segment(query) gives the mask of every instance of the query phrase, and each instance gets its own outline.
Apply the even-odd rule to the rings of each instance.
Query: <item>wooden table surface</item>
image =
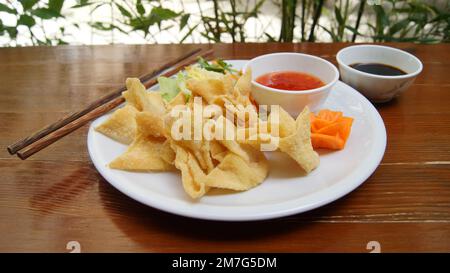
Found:
[[[0,177],[0,252],[68,252],[65,245],[70,241],[79,241],[82,252],[295,252],[368,252],[366,246],[369,241],[379,241],[382,252],[450,251],[450,44],[433,45],[391,44],[414,54],[422,60],[424,69],[410,89],[400,97],[389,103],[376,106],[384,120],[388,136],[388,145],[383,161],[373,175],[360,187],[345,197],[326,206],[307,213],[269,221],[236,223],[202,221],[171,215],[143,205],[121,194],[101,177],[90,161],[86,145],[87,125],[25,161],[8,155],[6,146],[66,114],[80,108],[101,95],[122,85],[126,77],[140,75],[198,45],[147,45],[71,46],[0,49]],[[215,48],[216,57],[246,59],[269,52],[292,51],[318,55],[335,63],[335,53],[349,44],[220,44],[202,46]]]

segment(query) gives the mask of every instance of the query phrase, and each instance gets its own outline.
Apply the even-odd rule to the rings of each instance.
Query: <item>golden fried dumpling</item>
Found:
[[[245,152],[245,157],[239,155],[228,150],[219,164],[206,176],[205,185],[212,187],[242,191],[247,190],[256,186],[263,182],[267,175],[268,175],[269,167],[267,160],[262,152],[248,145],[244,145],[240,144],[240,149]]]
[[[172,163],[174,161],[175,157],[173,150],[168,148],[166,139],[163,135],[164,128],[160,118],[149,112],[136,113],[136,122],[137,128],[136,137],[128,148],[126,152],[115,159],[109,164],[110,168],[123,170],[136,171],[165,171],[174,169]]]
[[[123,92],[122,95],[126,100],[127,104],[134,106],[137,110],[141,111],[145,111],[152,112],[156,114],[161,115],[165,113],[165,105],[163,100],[159,92],[147,92],[145,87],[138,78],[127,78],[126,83],[127,91]]]
[[[310,112],[307,106],[301,113],[300,113],[295,122],[296,127],[295,132],[287,136],[280,138],[279,146],[279,150],[287,154],[292,158],[308,173],[315,169],[319,164],[319,155],[314,151],[311,143],[310,130]]]
[[[200,166],[195,156],[186,149],[181,146],[176,144],[175,142],[171,142],[171,148],[175,151],[176,156],[174,161],[175,167],[181,171],[182,184],[185,191],[191,198],[200,198],[208,191],[209,187],[207,187],[204,181],[206,176],[204,170]]]
[[[135,119],[136,115],[139,111],[134,107],[130,105],[126,105],[126,106],[117,110],[104,122],[100,125],[95,128],[95,130],[119,142],[127,145],[131,143],[134,139],[136,132],[136,124]]]

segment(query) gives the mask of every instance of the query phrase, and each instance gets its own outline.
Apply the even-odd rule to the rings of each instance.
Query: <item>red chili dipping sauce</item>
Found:
[[[265,86],[277,89],[294,91],[314,89],[325,85],[319,78],[309,74],[300,72],[292,71],[280,71],[278,72],[273,72],[262,75],[256,78],[256,82],[257,82]]]

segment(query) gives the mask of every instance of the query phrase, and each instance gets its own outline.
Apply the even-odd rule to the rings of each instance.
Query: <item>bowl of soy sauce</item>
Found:
[[[413,55],[405,51],[391,47],[375,45],[356,45],[347,47],[339,51],[336,57],[339,67],[342,80],[359,91],[370,100],[377,103],[386,102],[406,91],[413,82],[415,78],[422,70],[423,66],[420,60]]]

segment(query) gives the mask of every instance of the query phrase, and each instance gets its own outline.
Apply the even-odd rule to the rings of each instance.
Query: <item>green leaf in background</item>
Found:
[[[31,14],[36,16],[42,19],[47,19],[56,18],[61,16],[59,12],[53,10],[48,8],[36,8],[38,9],[31,10]]]
[[[199,23],[197,24],[191,28],[189,30],[182,38],[179,43],[181,43],[187,39],[197,27],[197,26],[201,24]]]
[[[384,30],[386,26],[389,26],[389,18],[384,9],[381,5],[373,5],[373,8],[375,12],[376,16],[376,21],[375,32],[374,41],[383,41],[380,39],[385,36],[384,34]]]
[[[93,22],[88,24],[95,29],[103,31],[110,31],[115,29],[125,34],[128,34],[128,32],[127,32],[118,26],[113,24],[101,22]]]
[[[110,5],[109,4],[108,2],[103,2],[97,3],[99,2],[94,2],[92,3],[93,7],[90,8],[89,14],[91,15],[99,8],[106,5]]]
[[[72,9],[76,8],[80,8],[85,7],[91,5],[95,4],[93,3],[95,2],[90,2],[87,0],[78,0],[80,1],[76,1],[79,3],[71,7]]]
[[[259,42],[266,41],[279,41],[282,33],[285,40],[300,41],[314,41],[319,32],[327,34],[318,36],[319,42],[338,41],[354,41],[357,36],[361,38],[361,42],[367,42],[369,38],[374,42],[410,42],[425,43],[450,42],[450,2],[439,0],[435,1],[405,0],[388,0],[374,1],[379,4],[370,4],[368,0],[359,1],[349,0],[328,1],[322,0],[271,0],[272,6],[280,10],[287,19],[286,31],[273,36],[274,30],[269,27],[262,29],[254,36],[249,36],[246,24],[247,18],[252,17],[270,24],[265,17],[259,17],[260,9],[265,0],[247,1],[193,0],[180,0],[181,5],[176,4],[167,9],[163,7],[167,1],[141,0],[75,0],[70,1],[60,0],[0,0],[0,28],[1,46],[42,45],[53,45],[64,44],[67,36],[75,35],[73,31],[62,31],[55,34],[50,31],[48,36],[43,29],[42,20],[56,19],[57,28],[64,25],[78,28],[82,24],[88,24],[92,29],[99,30],[106,35],[114,35],[112,31],[116,29],[128,35],[137,32],[145,39],[151,36],[149,42],[157,43],[162,32],[172,27],[182,43],[190,39],[194,42],[234,42],[244,42],[247,37]],[[18,34],[17,25],[4,25],[7,13],[16,18],[20,30],[24,26],[33,26],[33,32],[39,33],[38,38],[29,36],[25,39],[15,40]],[[197,2],[201,14],[188,14],[183,10],[177,11],[183,3]],[[211,9],[202,13],[205,3],[213,4]],[[103,7],[101,20],[96,18],[99,7]],[[76,12],[85,17],[72,16],[76,8],[83,8]],[[302,31],[291,33],[290,29],[296,27]],[[81,18],[92,18],[89,23]],[[118,43],[121,39],[110,39]],[[358,23],[353,24],[355,15]],[[264,14],[272,12],[264,9]],[[121,16],[113,16],[120,11]]]
[[[164,8],[160,7],[153,7],[148,18],[148,21],[149,25],[157,24],[161,31],[162,31],[161,26],[162,21],[169,20],[179,16],[179,14],[169,9]]]
[[[338,41],[339,39],[334,32],[334,29],[333,28],[329,29],[324,26],[321,25],[321,24],[317,25],[330,35],[333,41]]]
[[[19,0],[19,2],[20,2],[22,6],[25,11],[30,9],[40,0]]]
[[[355,28],[351,26],[346,26],[344,27],[353,33],[355,33],[360,36],[365,36],[365,35],[361,33]]]
[[[49,0],[48,6],[49,8],[50,9],[58,13],[60,13],[63,6],[65,0]]]
[[[4,26],[4,28],[8,33],[11,38],[14,39],[17,37],[18,32],[16,27],[8,27]]]
[[[251,11],[246,14],[244,14],[244,20],[247,20],[248,18],[252,17],[256,18],[260,9],[263,4],[264,4],[265,0],[260,0],[254,7]]]
[[[157,22],[162,22],[160,21],[172,19],[178,16],[179,14],[169,9],[164,8],[160,7],[154,7],[151,11],[150,16],[156,19]]]
[[[115,3],[115,4],[119,10],[122,15],[126,17],[131,18],[132,16],[132,14],[126,9],[121,5],[117,3]]]
[[[24,26],[30,27],[34,26],[36,23],[34,18],[28,15],[24,14],[22,14],[19,18],[17,22],[17,25],[26,25]]]
[[[190,17],[190,14],[185,14],[181,17],[180,24],[180,28],[179,26],[180,31],[187,25],[189,17]]]
[[[67,45],[69,44],[65,41],[61,39],[58,39],[58,43],[56,44],[61,45]]]
[[[337,22],[338,20],[339,25],[344,25],[345,23],[340,11],[339,7],[335,6],[334,11]]]
[[[1,11],[6,12],[12,14],[17,14],[17,11],[14,9],[13,9],[2,3],[0,3],[0,12],[3,12]]]
[[[143,7],[142,2],[141,0],[137,0],[136,3],[136,8],[138,12],[140,15],[144,15],[146,11],[145,10],[144,5]]]
[[[276,41],[275,37],[274,37],[267,33],[265,33],[263,34],[267,37],[267,41],[270,42],[276,42]]]
[[[374,5],[374,9],[377,17],[377,21],[379,21],[380,25],[384,27],[388,25],[389,25],[389,18],[384,9],[381,5]]]
[[[110,31],[114,28],[113,27],[111,24],[107,23],[97,22],[93,22],[95,23],[90,23],[89,25],[94,28],[100,30],[106,31]]]
[[[393,35],[400,31],[404,29],[409,25],[410,21],[407,17],[406,19],[401,20],[391,26],[390,26],[389,30],[389,34],[392,35]]]

